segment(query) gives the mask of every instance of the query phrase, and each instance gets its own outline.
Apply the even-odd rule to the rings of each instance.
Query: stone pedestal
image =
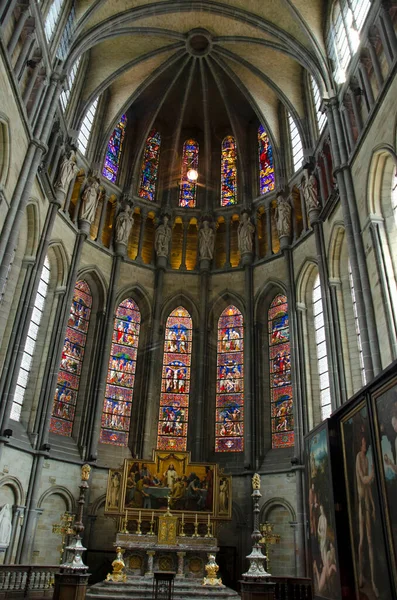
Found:
[[[288,235],[281,235],[280,237],[279,235],[280,249],[283,250],[289,247],[290,243],[290,236]]]
[[[87,573],[71,573],[66,572],[55,574],[55,583],[53,600],[85,600],[89,574]]]
[[[275,585],[274,583],[265,581],[262,579],[257,581],[253,580],[240,580],[241,588],[241,596],[242,600],[274,600]]]

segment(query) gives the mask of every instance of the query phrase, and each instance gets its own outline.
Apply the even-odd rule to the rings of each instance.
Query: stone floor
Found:
[[[129,576],[126,583],[102,582],[94,585],[89,588],[86,595],[86,599],[95,600],[115,599],[120,600],[152,600],[153,578],[138,576],[133,577]],[[240,600],[239,594],[230,588],[224,587],[219,587],[201,586],[201,579],[175,579],[173,600],[183,600],[187,599],[196,600],[205,599]]]

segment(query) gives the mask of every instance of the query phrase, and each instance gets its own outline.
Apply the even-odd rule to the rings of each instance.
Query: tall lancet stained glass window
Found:
[[[92,304],[92,296],[88,284],[82,280],[78,280],[75,287],[61,358],[50,426],[50,432],[70,437],[72,433],[77,399],[84,356]]]
[[[270,369],[271,422],[272,426],[272,448],[278,448],[292,446],[294,441],[293,401],[291,379],[290,341],[287,297],[280,294],[273,299],[268,312],[268,322]]]
[[[120,160],[127,121],[126,115],[122,115],[121,119],[115,128],[109,140],[106,152],[106,154],[102,174],[105,178],[114,183],[116,182],[120,164]]]
[[[138,306],[130,297],[121,302],[116,311],[114,323],[113,334],[106,385],[100,436],[100,442],[121,446],[127,446],[130,426],[130,421],[136,366],[137,351],[139,339],[141,315]]]
[[[149,134],[146,142],[142,164],[140,184],[138,194],[142,198],[152,201],[155,201],[160,152],[161,140],[161,136],[159,132],[154,129]]]
[[[237,152],[235,139],[231,136],[226,136],[222,142],[221,161],[221,206],[229,206],[237,203]]]
[[[267,132],[261,124],[258,130],[258,146],[259,168],[259,180],[260,196],[275,189],[275,177],[273,159],[273,150]]]
[[[179,207],[187,207],[191,208],[196,206],[197,186],[197,181],[188,180],[188,171],[193,170],[198,171],[199,147],[198,142],[192,138],[185,141],[183,147],[182,160],[181,177],[179,201]]]
[[[187,435],[190,385],[192,338],[192,320],[187,310],[180,306],[170,313],[166,323],[160,404],[158,430],[157,448],[164,450],[176,450],[185,451],[187,444]]]
[[[215,452],[238,452],[244,449],[243,425],[244,399],[244,372],[243,349],[243,317],[240,311],[234,306],[230,305],[222,313],[218,322],[216,410]]]

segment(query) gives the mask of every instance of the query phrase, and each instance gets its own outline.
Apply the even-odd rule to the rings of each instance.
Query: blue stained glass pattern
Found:
[[[123,114],[120,120],[109,139],[102,175],[115,184],[117,178],[119,167],[125,130],[127,123],[127,116]]]
[[[189,139],[185,141],[183,148],[180,189],[179,202],[179,207],[187,207],[191,208],[196,206],[197,186],[197,182],[193,182],[188,179],[187,174],[190,169],[198,170],[199,145],[197,141],[193,139]]]
[[[262,195],[275,189],[275,177],[273,159],[273,150],[267,133],[262,125],[260,125],[258,131],[258,145],[259,167],[259,175],[260,173],[259,182],[260,194]]]
[[[138,195],[142,198],[144,198],[150,201],[155,201],[158,170],[160,153],[161,137],[160,133],[156,130],[152,130],[147,138],[141,170],[141,177]]]
[[[216,412],[215,437],[215,452],[238,452],[244,450],[244,425],[243,421],[244,405],[244,365],[243,346],[244,342],[243,327],[243,317],[241,313],[236,307],[231,305],[222,312],[218,322],[217,367]]]
[[[226,136],[222,142],[221,163],[221,206],[229,206],[237,203],[237,152],[235,139],[231,136]]]

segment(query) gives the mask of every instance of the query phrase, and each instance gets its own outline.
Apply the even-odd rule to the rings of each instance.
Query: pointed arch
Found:
[[[237,204],[237,152],[236,141],[233,136],[229,135],[223,139],[221,147],[221,206],[228,206]]]
[[[187,438],[191,369],[192,337],[192,319],[190,314],[183,306],[179,306],[170,313],[166,321],[160,402],[157,443],[157,449],[183,451],[187,449]]]
[[[157,184],[159,161],[160,157],[161,137],[160,133],[156,129],[152,129],[148,136],[146,141],[142,163],[140,182],[138,193],[139,196],[148,200],[154,202],[156,197]]]
[[[266,130],[261,123],[258,129],[258,148],[259,170],[259,193],[262,195],[274,190],[275,186],[275,175],[273,157],[273,148]]]
[[[244,351],[243,315],[235,305],[230,305],[224,309],[219,318],[218,322],[216,404],[215,431],[215,452],[239,452],[244,450]]]
[[[123,114],[110,137],[107,147],[102,174],[107,179],[113,183],[115,183],[118,177],[120,162],[123,146],[123,142],[125,134],[125,130],[127,125],[127,118],[125,114]]]
[[[186,208],[193,208],[196,206],[197,186],[197,180],[190,180],[188,177],[189,170],[193,170],[198,171],[199,151],[199,143],[194,139],[190,138],[184,142],[182,155],[181,176],[179,199],[179,206]]]
[[[131,411],[135,379],[136,363],[141,321],[141,314],[138,306],[132,298],[128,296],[116,307],[113,334],[107,377],[100,435],[100,442],[118,446],[127,446],[129,436]]]
[[[278,293],[271,302],[268,312],[269,358],[270,384],[272,448],[290,447],[294,445],[293,397],[291,379],[290,339],[287,296]]]
[[[62,353],[53,405],[52,415],[50,423],[50,431],[56,434],[71,437],[73,428],[78,394],[87,338],[92,306],[92,296],[90,287],[85,280],[81,279],[76,282]]]

